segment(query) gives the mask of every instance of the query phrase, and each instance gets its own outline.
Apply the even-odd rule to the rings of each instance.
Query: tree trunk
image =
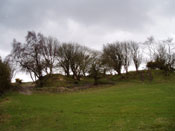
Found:
[[[38,80],[39,83],[38,84],[39,87],[43,87],[43,76],[40,76]]]
[[[54,67],[50,66],[50,74],[54,73],[53,72],[53,68]]]

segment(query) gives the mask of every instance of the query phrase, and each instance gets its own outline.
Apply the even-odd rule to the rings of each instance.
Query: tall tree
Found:
[[[56,38],[50,37],[44,37],[41,33],[40,36],[40,43],[42,47],[41,46],[42,50],[42,54],[44,58],[45,62],[45,70],[46,74],[51,74],[53,73],[53,69],[56,65],[55,66],[56,62],[57,52],[59,44],[58,40]]]

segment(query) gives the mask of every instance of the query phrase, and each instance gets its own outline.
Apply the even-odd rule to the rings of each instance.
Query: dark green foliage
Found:
[[[1,60],[1,57],[0,59],[0,96],[3,92],[4,93],[5,90],[9,89],[10,85],[11,77],[10,69],[9,65]]]
[[[94,85],[98,85],[98,80],[103,76],[102,72],[100,68],[101,65],[96,63],[97,64],[92,64],[89,72],[90,78],[91,76],[94,80]]]
[[[153,61],[148,62],[147,64],[147,68],[150,69],[156,69],[165,70],[167,65],[164,60],[157,60],[153,62]]]
[[[174,71],[174,68],[169,64],[164,61],[166,60],[160,60],[156,59],[158,60],[148,62],[147,64],[147,68],[150,69],[158,69],[164,71],[165,75],[169,75],[167,74]]]
[[[17,84],[22,84],[22,80],[18,78],[15,79]]]
[[[146,63],[148,64],[146,65],[148,69],[157,69],[157,63],[152,61]]]

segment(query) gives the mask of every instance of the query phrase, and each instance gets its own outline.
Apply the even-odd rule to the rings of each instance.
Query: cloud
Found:
[[[0,38],[0,43],[1,50],[5,50],[5,51],[10,49],[10,43],[15,37],[19,40],[24,40],[25,35],[28,30],[32,30],[39,31],[47,35],[52,35],[56,37],[62,41],[76,41],[82,43],[82,44],[95,45],[94,48],[102,47],[103,44],[112,40],[133,39],[141,40],[150,35],[162,36],[167,34],[174,36],[175,32],[172,27],[175,23],[175,10],[173,6],[175,4],[174,0],[146,0],[148,1],[142,0],[83,0],[44,0],[46,1],[38,0],[32,0],[28,1],[20,0],[6,0],[4,1],[0,1],[0,33],[2,34]]]
[[[98,24],[109,27],[113,27],[126,30],[130,29],[134,30],[139,28],[143,28],[145,23],[152,21],[147,14],[147,12],[154,8],[154,3],[152,4],[151,0],[144,1],[140,0],[108,0],[110,1],[102,0],[63,0],[65,1],[57,0],[44,0],[46,1],[38,0],[32,0],[28,1],[20,0],[7,0],[6,2],[2,1],[1,4],[0,17],[2,18],[1,23],[8,27],[13,28],[19,28],[26,29],[35,27],[36,28],[47,19],[51,19],[55,21],[61,21],[67,19],[72,19],[81,23],[85,26],[92,26]]]

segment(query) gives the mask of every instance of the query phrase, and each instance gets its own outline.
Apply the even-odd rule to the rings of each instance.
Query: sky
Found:
[[[12,42],[14,38],[18,41],[25,42],[25,36],[27,35],[27,31],[31,31],[40,32],[47,36],[52,36],[57,38],[61,42],[77,42],[80,44],[85,45],[93,49],[101,50],[104,44],[112,42],[117,41],[133,40],[142,42],[146,40],[146,37],[153,36],[157,39],[175,38],[175,0],[0,0],[0,56],[3,58],[9,54],[12,48]],[[25,81],[29,80],[29,77],[23,73],[17,73],[16,77],[21,77]]]

